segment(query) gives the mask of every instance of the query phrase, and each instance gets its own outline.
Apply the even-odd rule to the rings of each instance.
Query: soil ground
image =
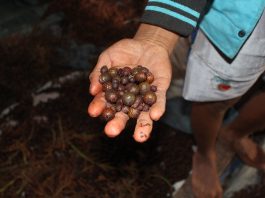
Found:
[[[45,21],[49,16],[60,12],[64,13],[64,19],[55,26],[42,28],[37,25],[29,35],[13,34],[0,40],[0,112],[6,107],[15,103],[18,104],[11,113],[0,118],[0,197],[78,197],[101,198],[159,198],[170,197],[173,190],[172,184],[186,178],[191,168],[192,146],[194,142],[192,137],[169,127],[160,122],[155,123],[154,129],[150,140],[142,145],[133,141],[132,136],[134,121],[130,122],[125,130],[118,138],[110,139],[103,134],[104,122],[97,118],[90,118],[86,113],[87,106],[92,99],[88,92],[89,83],[87,77],[91,69],[83,70],[67,67],[66,54],[59,53],[60,49],[69,50],[73,41],[79,46],[89,43],[95,46],[99,49],[103,49],[119,39],[132,36],[136,29],[144,6],[144,1],[122,0],[104,0],[100,1],[78,0],[53,0],[41,21]],[[265,196],[265,182],[263,181],[258,185],[236,193],[235,198],[260,198]],[[59,77],[70,74],[76,71],[80,73],[79,77],[56,86],[47,88],[43,91],[38,91],[39,87],[50,81],[57,83]],[[36,94],[49,94],[56,93],[60,95],[58,98],[35,105],[32,93]],[[91,65],[95,65],[96,60],[95,56],[87,60]],[[97,50],[94,55],[98,55]]]

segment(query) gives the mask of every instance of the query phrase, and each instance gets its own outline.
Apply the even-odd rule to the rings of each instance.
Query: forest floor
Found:
[[[139,23],[139,19],[144,7],[144,1],[120,0],[104,0],[100,1],[78,0],[53,0],[49,5],[41,21],[34,25],[33,30],[26,34],[16,33],[0,38],[0,170],[0,197],[78,197],[101,198],[163,198],[170,197],[174,191],[173,184],[187,177],[191,169],[192,146],[194,142],[193,137],[169,127],[161,122],[156,122],[150,140],[143,144],[136,143],[132,137],[135,121],[130,121],[123,133],[116,138],[109,138],[104,135],[104,122],[97,118],[90,118],[87,113],[87,107],[92,98],[88,91],[89,84],[88,76],[94,65],[100,52],[114,42],[122,38],[132,37]],[[265,180],[257,185],[237,193],[233,198],[260,198],[265,196]],[[59,14],[63,14],[63,18],[47,25],[46,21]],[[9,111],[2,111],[8,107]]]

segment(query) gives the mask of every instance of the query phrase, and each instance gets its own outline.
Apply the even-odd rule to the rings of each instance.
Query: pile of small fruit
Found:
[[[102,85],[102,89],[105,95],[107,103],[106,107],[102,113],[102,116],[104,120],[108,121],[114,118],[116,113],[121,111],[126,114],[131,118],[135,119],[140,115],[141,111],[149,111],[150,107],[156,102],[157,98],[155,92],[157,91],[157,87],[152,84],[154,80],[154,75],[145,67],[139,65],[133,68],[127,67],[113,67],[109,68],[106,66],[102,66],[100,72],[99,81]]]

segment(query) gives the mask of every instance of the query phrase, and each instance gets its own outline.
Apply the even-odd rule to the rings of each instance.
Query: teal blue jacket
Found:
[[[201,0],[149,0],[142,18],[141,22],[159,26],[184,36],[190,35],[194,28],[198,26],[214,44],[218,49],[222,51],[225,55],[231,59],[235,57],[247,39],[254,29],[264,10],[265,6],[265,0],[215,0],[211,1]]]

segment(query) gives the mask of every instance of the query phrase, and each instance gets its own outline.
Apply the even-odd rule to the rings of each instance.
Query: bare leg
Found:
[[[192,114],[191,118],[194,135],[197,143],[198,149],[195,153],[193,157],[192,182],[193,191],[196,198],[211,198],[222,197],[222,189],[219,180],[217,172],[216,163],[216,153],[215,148],[217,135],[220,129],[223,119],[224,115],[228,108],[232,106],[238,99],[235,99],[227,101],[220,102],[202,103],[193,103],[192,110]]]
[[[263,92],[255,96],[247,103],[245,105],[240,111],[239,115],[232,123],[225,127],[221,130],[220,139],[228,143],[245,163],[251,166],[265,170],[265,154],[261,147],[254,143],[248,136],[252,133],[261,130],[265,128],[265,93]]]

